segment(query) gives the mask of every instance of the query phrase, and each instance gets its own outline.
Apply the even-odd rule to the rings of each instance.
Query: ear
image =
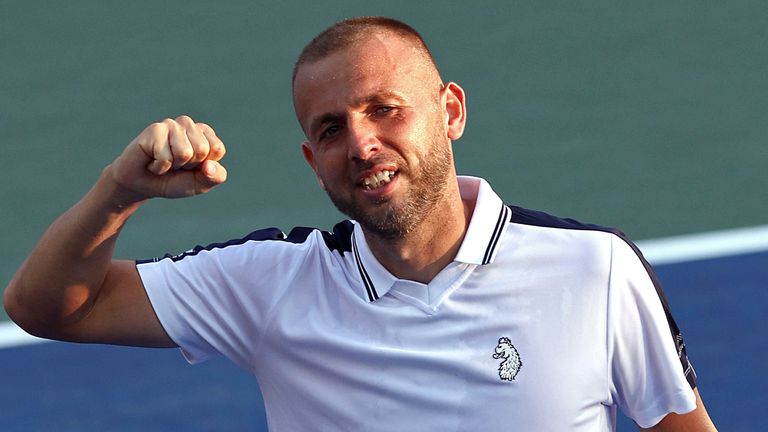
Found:
[[[306,141],[301,144],[301,147],[304,158],[314,172],[321,188],[325,190],[324,182],[320,176],[314,159],[314,154],[308,141]]]
[[[463,134],[466,123],[466,103],[464,90],[457,84],[452,81],[445,85],[441,91],[441,97],[446,115],[446,126],[448,139],[455,140],[459,139]]]

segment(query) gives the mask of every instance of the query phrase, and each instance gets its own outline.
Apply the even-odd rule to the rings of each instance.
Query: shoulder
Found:
[[[637,246],[621,229],[595,224],[583,222],[576,219],[556,216],[545,212],[523,208],[518,206],[509,205],[508,207],[512,210],[511,214],[510,223],[523,226],[538,227],[543,229],[560,230],[575,232],[580,232],[587,236],[591,235],[610,239],[616,244],[618,249],[625,253],[639,256],[642,260],[642,254]]]
[[[608,247],[613,248],[612,244],[620,244],[621,249],[628,248],[639,255],[639,251],[634,243],[619,229],[580,221],[576,219],[557,216],[541,211],[534,210],[512,205],[508,205],[511,210],[510,223],[510,229],[537,235],[536,239],[543,240],[548,239],[569,242],[573,245],[578,244]]]
[[[534,210],[512,205],[507,206],[512,210],[510,223],[546,228],[570,230],[583,231],[591,231],[609,233],[624,237],[624,234],[618,229],[579,221],[575,219],[556,216],[545,212]]]
[[[639,248],[619,229],[580,221],[575,219],[561,217],[543,212],[510,205],[511,213],[507,230],[507,252],[511,252],[518,256],[532,257],[536,262],[547,263],[548,267],[561,266],[586,271],[590,269],[601,274],[609,273],[618,263],[623,268],[633,268],[632,274],[648,276],[655,280],[651,267],[643,256]]]

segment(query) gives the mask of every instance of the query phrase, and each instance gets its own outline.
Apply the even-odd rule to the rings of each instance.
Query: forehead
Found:
[[[311,60],[306,61],[297,68],[294,84],[302,80],[319,78],[324,74],[336,75],[340,72],[370,72],[389,69],[392,64],[412,63],[423,57],[429,57],[424,52],[425,48],[416,40],[393,32],[381,29],[375,29],[365,33],[350,37],[345,43],[319,58],[315,57]]]
[[[434,69],[414,43],[389,33],[374,33],[359,42],[335,52],[317,61],[303,64],[298,68],[294,84],[293,96],[296,113],[303,126],[307,116],[313,115],[318,108],[328,109],[332,106],[346,105],[357,99],[365,98],[377,93],[395,92],[407,95],[432,86],[425,84],[424,80],[433,80],[437,73],[429,69]]]

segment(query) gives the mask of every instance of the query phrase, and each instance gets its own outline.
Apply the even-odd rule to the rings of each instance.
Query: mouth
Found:
[[[389,170],[385,169],[374,173],[368,176],[363,178],[360,182],[361,186],[366,190],[373,190],[382,187],[387,184],[391,182],[394,177],[396,176],[397,172],[396,170]]]

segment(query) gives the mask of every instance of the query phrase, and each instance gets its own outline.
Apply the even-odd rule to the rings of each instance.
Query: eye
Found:
[[[321,140],[334,137],[340,130],[341,129],[339,125],[330,125],[330,126],[324,129],[320,134],[318,138],[320,140]]]
[[[383,104],[372,107],[370,117],[385,121],[403,120],[406,118],[409,111],[409,107],[398,104]]]

